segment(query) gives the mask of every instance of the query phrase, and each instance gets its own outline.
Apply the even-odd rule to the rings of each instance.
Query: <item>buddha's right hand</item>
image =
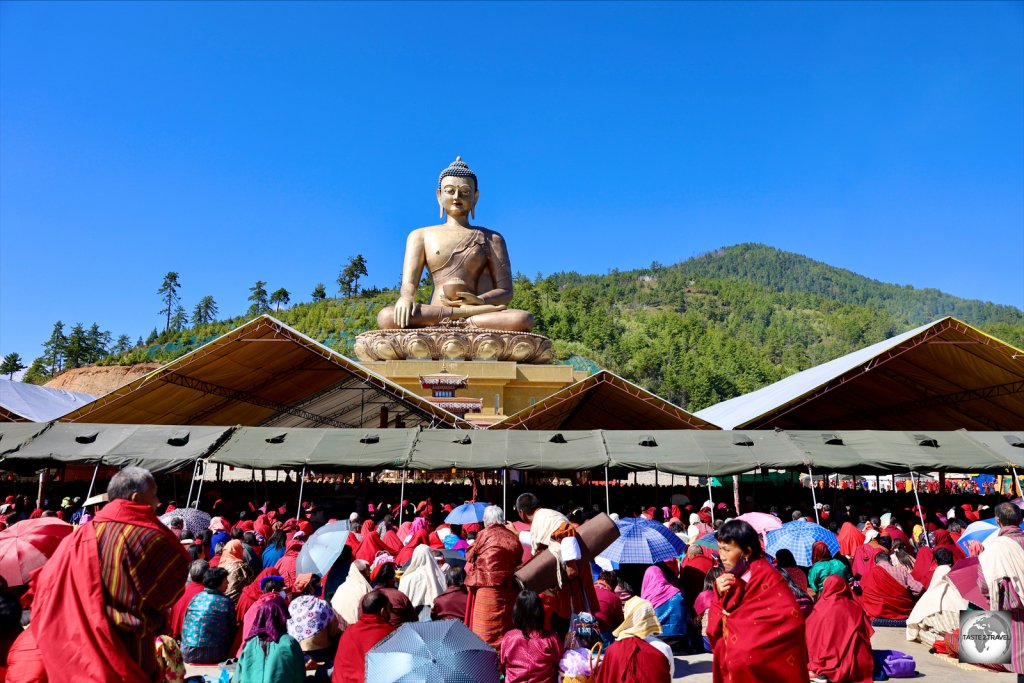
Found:
[[[415,307],[415,303],[412,297],[401,296],[397,301],[394,308],[394,316],[395,324],[400,328],[404,328],[408,327],[413,311]]]

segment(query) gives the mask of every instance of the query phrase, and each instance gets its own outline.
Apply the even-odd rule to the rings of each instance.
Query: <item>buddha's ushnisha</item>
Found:
[[[479,197],[477,176],[458,156],[455,161],[440,173],[436,195],[444,223],[414,230],[407,237],[400,296],[395,305],[387,307],[377,316],[380,329],[425,327],[437,324],[446,319],[463,319],[475,327],[513,331],[531,331],[534,317],[529,312],[506,308],[513,295],[512,271],[504,238],[496,231],[469,224]],[[435,287],[429,304],[417,304],[414,299],[424,266],[428,269]]]

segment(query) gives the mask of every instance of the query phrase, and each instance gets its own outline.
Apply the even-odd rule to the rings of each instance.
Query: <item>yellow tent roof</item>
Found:
[[[400,417],[406,427],[422,426],[475,428],[469,423],[384,378],[266,314],[116,390],[62,417],[61,421],[133,424],[228,425],[295,427],[379,427],[383,408],[387,409],[389,427]]]
[[[541,401],[490,426],[489,429],[546,429],[550,430],[569,429],[576,430],[601,429],[719,429],[716,426],[688,412],[666,400],[606,370],[602,370],[549,396]]]

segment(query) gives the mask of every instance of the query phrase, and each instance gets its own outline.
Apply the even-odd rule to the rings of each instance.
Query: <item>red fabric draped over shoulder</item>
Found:
[[[408,543],[400,550],[395,558],[396,566],[402,566],[406,564],[411,560],[413,552],[417,546],[428,544],[428,532],[424,529],[418,529]]]
[[[805,683],[809,682],[804,618],[786,581],[764,558],[751,562],[748,580],[739,579],[725,595],[717,596],[710,609],[707,633],[713,647],[713,674],[715,683],[762,683],[768,681],[785,681],[789,683]]]
[[[368,522],[363,526],[362,533],[362,540],[355,552],[354,559],[360,559],[372,563],[378,552],[381,551],[391,552],[378,533],[372,522]]]
[[[609,646],[598,669],[596,683],[670,683],[672,676],[667,657],[650,644],[637,637],[625,637]]]
[[[837,536],[840,544],[840,553],[848,557],[852,557],[857,548],[863,545],[865,541],[864,535],[859,531],[855,525],[850,522],[845,522],[842,526]]]
[[[844,683],[870,683],[873,679],[874,662],[870,641],[873,631],[864,609],[854,598],[846,581],[841,576],[833,575],[826,578],[821,594],[806,622],[806,632],[810,671],[826,676],[830,681],[840,681]]]
[[[898,582],[881,566],[875,565],[860,582],[862,592],[861,603],[870,619],[879,618],[893,620],[906,620],[914,606],[914,600],[909,590]]]

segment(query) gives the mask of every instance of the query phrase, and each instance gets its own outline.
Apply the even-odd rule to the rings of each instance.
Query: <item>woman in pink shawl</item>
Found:
[[[685,604],[680,590],[669,582],[660,566],[656,565],[648,568],[645,572],[641,590],[641,597],[651,603],[662,629],[660,638],[673,645],[672,638],[686,636],[687,630]]]

